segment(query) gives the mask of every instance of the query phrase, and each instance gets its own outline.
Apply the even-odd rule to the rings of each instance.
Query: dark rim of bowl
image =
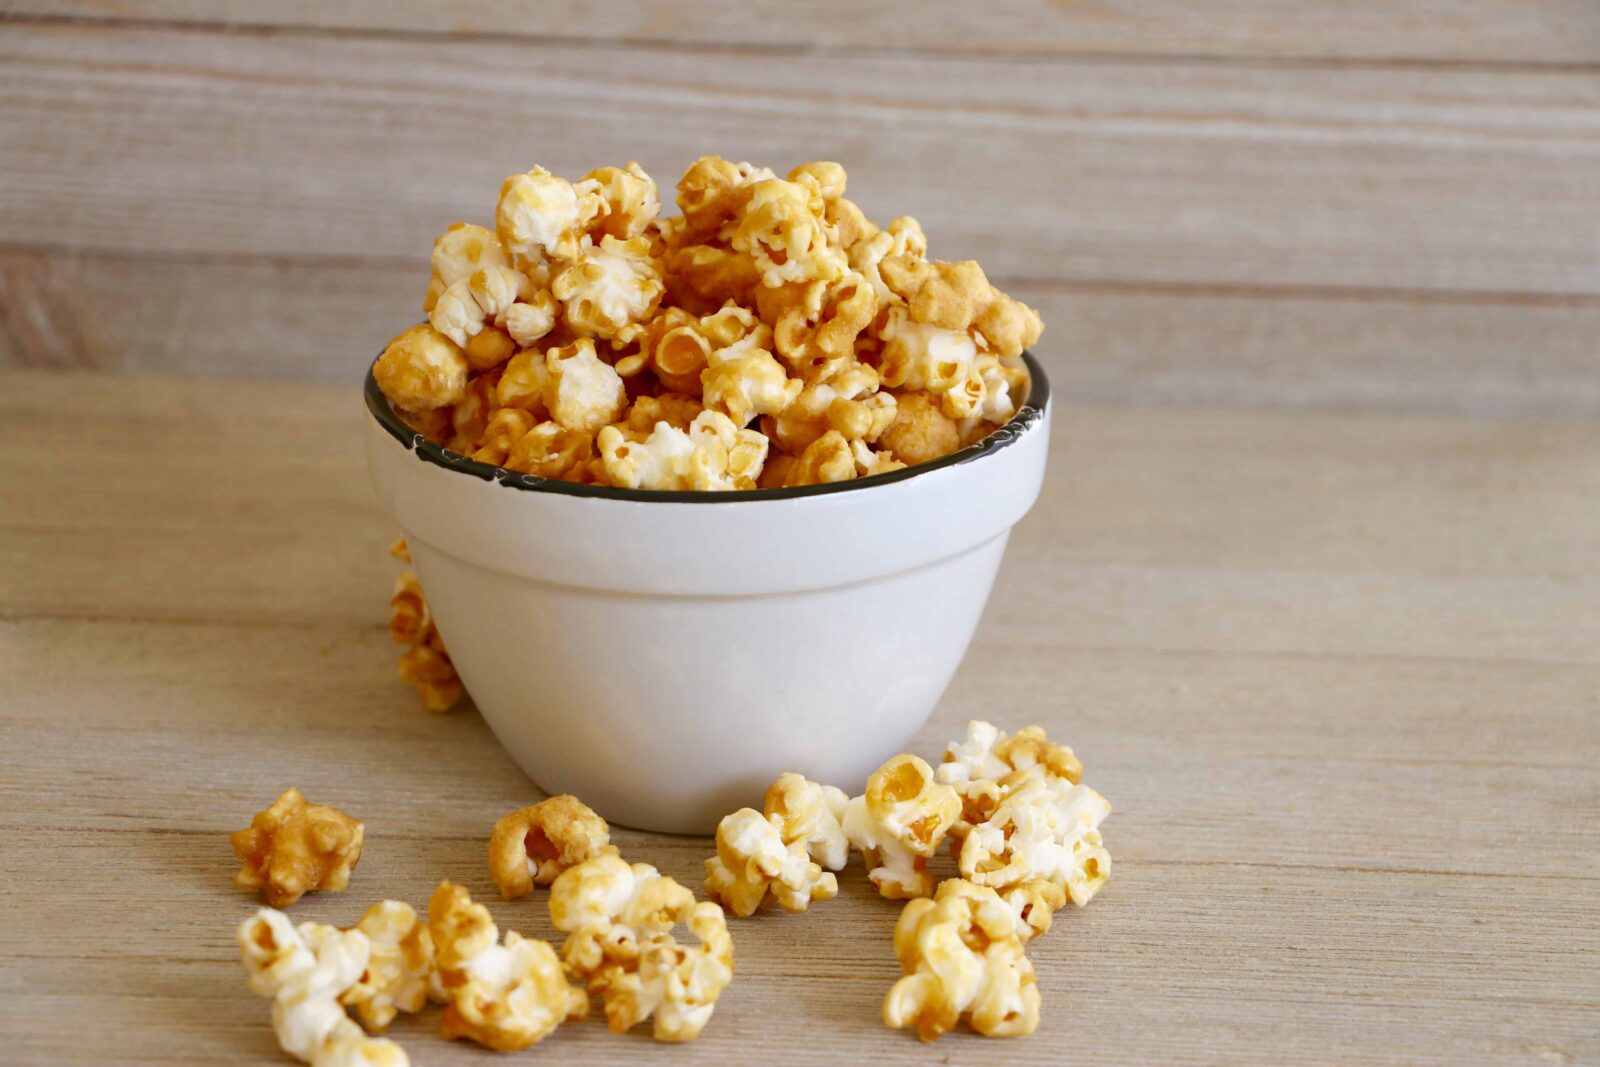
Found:
[[[935,460],[894,471],[841,482],[802,487],[725,491],[678,491],[631,489],[567,482],[530,475],[478,462],[429,440],[401,420],[379,388],[370,366],[366,374],[364,393],[367,408],[382,428],[422,461],[518,490],[642,502],[715,504],[814,497],[876,487],[911,478],[936,470],[972,462],[1008,447],[1042,419],[1049,397],[1049,383],[1042,367],[1030,351],[1021,354],[1029,373],[1029,395],[1013,417],[981,440]]]

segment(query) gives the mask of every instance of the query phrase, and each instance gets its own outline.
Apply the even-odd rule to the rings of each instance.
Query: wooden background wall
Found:
[[[1077,400],[1390,409],[1506,415],[1600,416],[1600,4],[1592,0],[1074,0],[970,3],[629,0],[551,5],[507,0],[66,0],[0,0],[0,364],[140,373],[353,380],[388,335],[417,318],[431,237],[453,220],[487,221],[500,178],[539,161],[564,174],[636,157],[666,185],[702,151],[784,167],[817,156],[847,164],[853,194],[874,216],[918,215],[942,258],[978,257],[998,280],[1045,312],[1043,351],[1065,395]]]

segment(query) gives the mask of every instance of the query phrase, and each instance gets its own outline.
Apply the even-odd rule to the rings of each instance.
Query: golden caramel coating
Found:
[[[682,1041],[696,1038],[711,1017],[719,994],[730,983],[733,971],[732,945],[722,908],[711,902],[695,903],[692,892],[644,863],[630,865],[615,854],[604,854],[566,871],[553,883],[548,903],[555,928],[569,934],[560,953],[569,971],[603,999],[609,1029],[619,1033],[652,1018],[654,1038],[663,1041]],[[678,942],[672,930],[682,923],[698,940],[698,946]]]
[[[507,931],[502,939],[486,908],[472,901],[465,888],[446,881],[437,888],[429,903],[428,928],[434,943],[440,985],[446,1004],[440,1031],[447,1040],[465,1038],[497,1051],[510,1052],[528,1048],[553,1032],[562,1022],[582,1019],[588,1012],[588,998],[566,980],[557,952],[547,943]]]
[[[962,811],[960,798],[951,786],[936,781],[932,767],[915,755],[901,754],[890,759],[869,777],[865,793],[848,801],[842,826],[852,845],[861,851],[869,869],[869,879],[884,897],[895,900],[928,895],[933,891],[933,881],[925,867]]]
[[[535,885],[548,885],[567,869],[613,848],[609,844],[609,828],[605,820],[572,795],[558,795],[504,815],[495,823],[490,838],[488,860],[490,875],[506,901],[528,895]]]
[[[391,601],[390,634],[397,643],[409,646],[399,661],[398,675],[405,684],[415,686],[425,707],[434,712],[447,711],[459,701],[463,688],[435,625],[415,573],[407,570],[399,575]]]
[[[805,839],[784,840],[781,819],[744,807],[721,819],[716,834],[716,855],[706,860],[706,894],[736,916],[747,918],[773,899],[789,912],[806,912],[811,902],[828,900],[837,895],[837,881],[833,873],[825,871],[808,857]]]
[[[825,484],[886,473],[931,461],[979,440],[1014,417],[1029,387],[1021,350],[1040,335],[1038,314],[993,287],[976,263],[929,261],[926,237],[916,220],[902,215],[881,228],[846,196],[847,174],[835,161],[807,161],[780,177],[767,169],[708,155],[692,163],[677,184],[678,216],[662,217],[660,189],[637,162],[596,168],[575,183],[539,167],[505,179],[491,229],[457,222],[435,241],[425,308],[430,320],[394,338],[373,371],[397,416],[425,438],[484,464],[545,478],[626,488],[714,491]],[[439,641],[423,641],[405,669],[439,706],[460,694]],[[691,425],[707,411],[727,420],[694,432]]]
[[[796,773],[786,772],[778,777],[767,790],[764,797],[764,814],[774,820],[784,843],[802,842],[810,857],[823,867],[836,871],[844,867],[848,859],[849,842],[841,825],[849,797],[838,788],[813,782]]]
[[[434,947],[427,925],[410,905],[396,901],[382,901],[371,906],[354,928],[366,937],[370,948],[367,966],[359,979],[339,996],[340,1003],[353,1010],[369,1032],[385,1030],[399,1012],[416,1013],[425,1006],[434,969]]]
[[[940,884],[936,897],[909,901],[895,928],[894,944],[904,975],[890,990],[883,1003],[883,1019],[890,1028],[915,1027],[922,1040],[932,1042],[956,1027],[963,1018],[975,1033],[991,1037],[1022,1036],[1033,1032],[1039,1021],[1040,1000],[1033,969],[1017,933],[1012,909],[994,890],[955,878]]]
[[[351,873],[360,860],[364,825],[332,807],[308,803],[293,786],[283,792],[271,806],[255,816],[250,827],[230,834],[230,844],[243,865],[234,880],[240,888],[258,891],[273,908],[288,907],[309,891],[340,892],[347,888]]]
[[[459,402],[465,395],[469,366],[461,347],[430,325],[420,324],[405,331],[389,343],[372,370],[381,390],[397,407],[416,412],[429,412]]]
[[[898,395],[894,418],[878,439],[880,444],[905,463],[912,465],[923,463],[957,450],[961,445],[959,429],[955,421],[943,412],[933,398],[924,393],[903,393]]]

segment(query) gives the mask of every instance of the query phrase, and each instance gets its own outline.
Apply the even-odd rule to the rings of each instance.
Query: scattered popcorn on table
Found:
[[[617,851],[609,842],[609,827],[605,820],[572,795],[557,795],[505,815],[495,822],[490,838],[488,860],[490,876],[506,901],[528,895],[535,885],[549,885],[564,871],[603,853]]]
[[[585,1017],[589,1001],[583,992],[569,984],[556,951],[547,943],[507,931],[502,939],[486,908],[473,902],[464,887],[447,882],[441,884],[430,899],[427,926],[434,942],[439,981],[446,1003],[441,1032],[448,1041],[463,1037],[501,1052],[524,1050],[546,1037],[563,1022]]]
[[[807,853],[805,840],[798,838],[786,842],[781,831],[782,817],[771,817],[744,807],[721,819],[716,834],[717,854],[706,861],[706,894],[740,918],[752,915],[772,898],[790,912],[805,912],[812,901],[826,901],[837,895],[837,880],[832,872],[825,872]]]
[[[926,868],[928,858],[934,854],[961,811],[961,800],[952,787],[936,781],[931,767],[917,755],[901,754],[890,759],[869,777],[864,795],[851,799],[845,809],[843,828],[852,845],[862,852],[873,884],[888,900],[931,896],[935,885]]]
[[[403,683],[416,687],[419,697],[426,708],[436,713],[448,711],[458,703],[464,690],[440,635],[435,626],[415,572],[405,571],[398,576],[391,600],[390,634],[395,643],[407,646],[399,661],[398,674]],[[391,546],[389,554],[410,563],[409,550],[402,539]]]
[[[994,1038],[1032,1034],[1039,1021],[1040,999],[1033,969],[1015,929],[1012,908],[992,889],[954,878],[940,884],[936,897],[911,900],[904,908],[894,932],[895,949],[905,976],[895,983],[883,1002],[883,1019],[890,1028],[915,1027],[923,1041],[935,1041],[965,1019],[976,1033]]]
[[[646,864],[629,864],[617,855],[607,853],[561,873],[552,886],[548,904],[555,927],[568,935],[560,953],[570,973],[586,982],[590,993],[602,997],[610,1030],[620,1033],[647,1019],[653,1020],[653,1036],[660,1041],[682,1041],[696,1038],[710,1018],[718,997],[734,973],[732,945],[722,908],[711,902],[696,903],[690,890]],[[679,943],[671,931],[681,923],[699,940],[698,946]]]
[[[815,783],[796,773],[783,773],[769,786],[764,798],[764,810],[767,818],[775,821],[784,842],[801,842],[812,860],[828,870],[839,871],[847,864],[849,853],[849,842],[841,825],[849,797],[839,788]]]
[[[680,216],[662,217],[657,183],[637,164],[600,167],[573,183],[540,167],[505,179],[494,213],[494,229],[456,222],[435,240],[423,309],[429,319],[392,340],[373,372],[399,417],[417,432],[479,462],[543,478],[637,489],[711,491],[817,485],[888,473],[938,458],[980,439],[1014,415],[1028,387],[1020,354],[1043,330],[1038,313],[995,289],[977,263],[929,261],[927,240],[915,219],[898,217],[882,230],[845,196],[848,176],[837,162],[805,162],[782,179],[770,170],[707,155],[689,166],[676,187]],[[408,670],[432,706],[452,698],[439,657],[420,652]],[[704,412],[728,420],[706,439],[694,439],[690,424]]]
[[[321,1067],[408,1067],[409,1060],[401,1047],[388,1039],[368,1037],[346,1013],[340,999],[360,984],[372,958],[370,941],[359,929],[344,931],[318,923],[292,924],[282,912],[263,907],[239,926],[237,938],[251,991],[272,1000],[272,1024],[281,1048],[296,1059]]]
[[[260,891],[267,903],[276,908],[288,907],[309,891],[341,892],[347,888],[350,876],[360,859],[364,829],[362,823],[333,808],[310,803],[293,787],[284,791],[270,807],[254,816],[251,826],[229,835],[232,848],[243,864],[234,881],[241,888]]]
[[[370,949],[367,967],[360,979],[339,996],[341,1003],[353,1010],[368,1031],[385,1030],[399,1012],[416,1013],[425,1005],[434,969],[434,947],[427,925],[410,905],[399,901],[385,900],[372,905],[354,928],[366,937]]]

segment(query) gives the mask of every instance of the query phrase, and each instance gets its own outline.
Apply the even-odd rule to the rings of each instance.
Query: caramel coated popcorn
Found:
[[[446,1040],[465,1038],[500,1052],[524,1050],[544,1038],[563,1022],[580,1019],[587,1014],[588,1000],[582,991],[569,984],[555,950],[547,943],[507,931],[503,939],[485,907],[472,901],[464,887],[444,881],[433,894],[428,908],[428,928],[435,946],[439,982],[446,1004],[441,1031]]]
[[[784,840],[781,819],[771,818],[750,808],[742,808],[721,819],[716,834],[717,854],[706,861],[707,876],[705,882],[706,894],[737,916],[750,916],[772,899],[791,912],[805,912],[812,901],[825,901],[837,895],[837,881],[833,873],[825,871],[809,857],[804,839]]]
[[[398,575],[391,600],[390,634],[393,640],[406,648],[399,661],[398,675],[402,681],[415,687],[424,706],[435,713],[448,711],[458,703],[465,691],[434,622],[415,572],[405,571]],[[410,563],[409,552],[402,540],[390,549],[392,555]]]
[[[918,756],[904,753],[889,760],[869,777],[865,793],[848,801],[843,818],[843,829],[852,845],[862,852],[872,883],[888,900],[930,896],[934,886],[926,861],[936,852],[961,812],[961,801],[953,787],[936,781],[932,768]]]
[[[603,819],[575,797],[560,794],[502,816],[493,826],[489,846],[489,871],[504,900],[512,900],[529,894],[535,885],[549,885],[564,871],[603,853],[617,851],[609,843],[609,827]]]
[[[251,826],[229,835],[232,848],[244,865],[234,879],[239,887],[259,892],[273,908],[289,907],[309,891],[341,892],[347,888],[350,876],[360,859],[364,830],[362,823],[331,807],[308,803],[299,791],[292,787],[284,791],[270,807],[254,816]]]
[[[664,217],[657,183],[636,163],[596,168],[574,183],[539,167],[505,179],[491,228],[457,222],[436,239],[423,308],[429,319],[392,340],[373,371],[399,417],[415,431],[479,462],[541,478],[633,489],[715,491],[819,485],[884,474],[938,458],[975,442],[1014,416],[1028,388],[1021,353],[1043,329],[1037,313],[996,289],[976,263],[929,260],[927,239],[915,219],[900,216],[881,229],[848,198],[845,168],[827,160],[801,164],[782,178],[769,169],[707,155],[689,166],[676,187],[678,216]],[[454,702],[443,646],[422,640],[406,669],[431,707]]]
[[[554,926],[568,935],[560,954],[568,970],[603,1000],[609,1029],[620,1033],[651,1019],[655,1040],[682,1041],[696,1038],[711,1017],[718,996],[729,983],[733,972],[732,944],[722,908],[711,902],[696,902],[689,890],[645,863],[630,865],[614,853],[595,857],[562,873],[551,887],[549,905]],[[672,931],[681,924],[698,940],[698,944],[679,943]]]
[[[895,930],[893,943],[905,976],[896,982],[883,1002],[883,1019],[890,1028],[915,1027],[923,1041],[935,1041],[964,1019],[976,1033],[997,1038],[1031,1034],[1039,1022],[1040,998],[1032,965],[1024,954],[1023,943],[1014,928],[1012,908],[993,890],[957,878],[942,882],[935,897],[911,900],[904,908]]]

